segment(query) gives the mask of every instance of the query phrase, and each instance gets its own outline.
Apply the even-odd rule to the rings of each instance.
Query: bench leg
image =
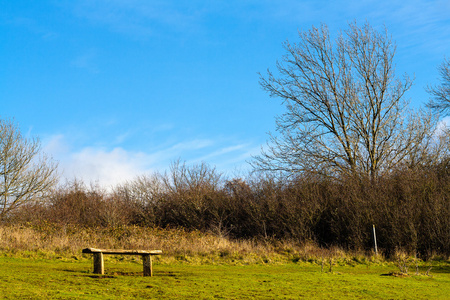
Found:
[[[99,252],[101,253],[95,253],[93,254],[94,268],[94,273],[103,275],[104,273],[104,268],[103,253]]]
[[[152,262],[151,255],[142,255],[143,261],[143,276],[151,276],[153,275],[152,268]]]

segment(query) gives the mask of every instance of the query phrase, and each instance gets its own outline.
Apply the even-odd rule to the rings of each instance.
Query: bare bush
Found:
[[[161,176],[157,174],[153,174],[151,175],[144,175],[138,176],[134,179],[116,187],[114,193],[118,196],[128,201],[140,206],[155,205],[159,200],[162,193],[166,191],[165,187],[162,180]]]
[[[94,185],[89,187],[80,182],[70,182],[56,189],[47,201],[23,206],[14,213],[14,222],[40,227],[50,224],[68,228],[72,226],[110,229],[124,237],[128,234],[120,229],[134,224],[140,227],[178,228],[189,232],[208,233],[219,237],[282,245],[284,240],[302,244],[312,243],[325,248],[337,247],[346,251],[371,251],[373,243],[372,224],[376,224],[379,250],[385,255],[394,257],[397,250],[407,253],[417,253],[420,258],[425,259],[437,254],[450,255],[450,204],[450,158],[435,164],[412,169],[407,167],[395,170],[388,175],[375,179],[356,177],[343,177],[338,181],[320,176],[298,176],[289,180],[281,180],[268,176],[256,176],[226,180],[218,177],[214,169],[207,166],[197,166],[175,165],[176,169],[157,180],[143,181],[141,177],[136,183],[141,192],[132,194],[133,182],[121,187],[111,194]],[[147,199],[133,195],[150,195]],[[290,250],[280,246],[281,252]]]
[[[150,175],[142,175],[115,188],[112,196],[115,202],[119,202],[124,206],[126,206],[131,219],[131,223],[142,225],[155,225],[157,221],[157,210],[161,203],[167,190],[163,182],[161,174],[152,174]]]
[[[65,185],[55,189],[49,199],[48,214],[48,219],[56,223],[84,225],[87,226],[96,226],[101,222],[100,214],[102,207],[103,194],[94,187],[88,190],[84,183],[80,181],[75,180],[67,183]]]
[[[214,217],[220,216],[215,205],[222,196],[221,189],[222,179],[222,175],[205,163],[189,166],[179,161],[173,163],[168,173],[165,173],[162,179],[166,192],[161,203],[158,207],[158,211],[161,225],[166,226],[171,225],[184,227],[190,229],[208,229]]]

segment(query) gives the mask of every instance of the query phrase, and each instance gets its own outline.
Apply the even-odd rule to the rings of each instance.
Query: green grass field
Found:
[[[229,265],[195,265],[184,263],[163,264],[156,262],[154,266],[154,277],[142,277],[142,265],[139,259],[105,258],[105,276],[92,275],[92,259],[87,257],[76,259],[53,259],[2,257],[0,261],[0,297],[4,299],[254,299],[291,299],[308,298],[327,299],[351,298],[368,299],[450,299],[450,264],[446,262],[435,262],[429,276],[424,275],[430,263],[420,266],[420,275],[415,275],[416,270],[411,267],[410,276],[392,276],[398,269],[393,263],[334,266],[331,273],[326,265],[322,273],[321,266],[314,263],[258,264],[237,266]]]

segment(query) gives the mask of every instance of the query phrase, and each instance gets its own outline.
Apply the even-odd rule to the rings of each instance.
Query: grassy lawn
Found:
[[[253,299],[344,298],[415,299],[448,299],[450,294],[450,265],[446,263],[435,264],[429,276],[424,275],[401,277],[385,275],[398,270],[394,264],[384,264],[345,266],[335,266],[332,272],[321,272],[321,266],[312,263],[253,265],[240,266],[220,265],[154,264],[155,277],[142,277],[142,265],[138,259],[122,261],[115,258],[105,260],[105,276],[92,275],[92,261],[88,259],[39,259],[2,257],[0,261],[0,297],[7,299],[162,299]],[[420,272],[427,272],[423,267]]]

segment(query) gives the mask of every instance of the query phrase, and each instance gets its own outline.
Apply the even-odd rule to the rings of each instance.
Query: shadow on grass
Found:
[[[445,265],[447,266],[440,266],[432,267],[432,270],[431,268],[430,272],[435,273],[450,273],[450,265]]]
[[[88,277],[97,279],[110,278],[116,278],[120,276],[140,277],[144,277],[142,272],[131,272],[117,271],[113,271],[108,274],[96,274],[92,273],[89,271],[83,271],[71,270],[65,269],[64,272],[73,273],[79,273],[73,276]],[[153,277],[178,277],[182,276],[182,274],[178,272],[166,271],[154,271],[153,273]]]

